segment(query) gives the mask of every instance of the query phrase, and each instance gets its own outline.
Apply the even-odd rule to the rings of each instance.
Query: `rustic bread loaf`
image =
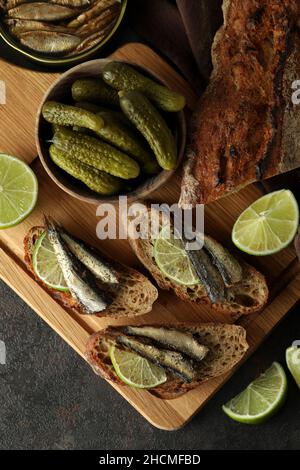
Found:
[[[297,25],[300,15],[300,0],[223,0],[224,25],[216,35],[212,49],[213,69],[210,83],[199,104],[192,120],[179,204],[183,207],[212,201],[255,181],[267,178],[299,166],[300,140],[298,129],[298,107],[291,102],[293,81],[300,78],[300,35]]]

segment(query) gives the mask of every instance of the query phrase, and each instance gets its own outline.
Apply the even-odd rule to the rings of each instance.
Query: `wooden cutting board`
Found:
[[[145,272],[125,240],[99,241],[96,237],[96,208],[73,199],[55,186],[46,174],[36,157],[34,141],[34,124],[36,111],[43,94],[56,78],[57,74],[30,72],[1,61],[1,78],[6,84],[6,105],[0,105],[0,151],[17,155],[31,164],[38,177],[40,186],[38,205],[30,217],[19,226],[0,232],[0,277],[10,286],[72,347],[83,357],[86,342],[90,334],[111,324],[116,325],[127,323],[125,321],[94,318],[67,312],[40,287],[26,271],[23,261],[23,238],[30,227],[41,223],[43,213],[51,214],[71,232],[98,246],[110,256]],[[300,298],[300,267],[294,251],[291,247],[276,255],[262,258],[252,258],[251,262],[266,275],[271,289],[270,303],[262,313],[243,318],[239,321],[247,330],[250,347],[248,356],[255,350]],[[112,385],[115,389],[151,423],[160,429],[173,430],[182,427],[209,400],[235,371],[231,370],[230,374],[217,378],[174,400],[165,401],[154,397],[148,392]],[[260,189],[251,185],[239,193],[208,205],[205,210],[206,231],[230,247],[230,235],[233,223],[242,210],[261,195]],[[160,291],[158,300],[155,304],[152,312],[140,318],[126,321],[131,324],[188,321],[226,321],[223,316],[214,312],[208,306],[198,306],[184,303],[171,293]],[[159,75],[172,87],[185,94],[190,110],[195,106],[196,98],[185,81],[149,48],[139,44],[129,44],[118,50],[113,56],[146,66]],[[170,203],[178,202],[180,183],[180,169],[170,182],[153,196],[152,200]]]

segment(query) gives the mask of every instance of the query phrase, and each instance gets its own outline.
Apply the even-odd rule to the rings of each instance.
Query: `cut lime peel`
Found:
[[[164,369],[157,366],[153,365],[148,361],[137,354],[132,352],[124,351],[116,347],[114,343],[109,346],[109,355],[115,372],[120,379],[127,385],[133,388],[141,389],[145,389],[145,390],[153,388],[166,382],[167,378]],[[130,372],[132,373],[136,368],[140,367],[140,379],[142,382],[142,377],[144,377],[143,371],[146,366],[154,380],[151,386],[147,385],[139,384],[132,381],[127,377],[125,377],[121,371],[116,359],[116,353],[122,353],[130,356],[133,358],[130,360],[122,361],[122,366],[133,363],[134,365]],[[161,378],[157,381],[157,376],[152,372],[156,370],[158,371]]]
[[[38,181],[35,174],[29,166],[21,160],[15,157],[6,154],[0,153],[0,163],[1,159],[9,161],[6,167],[6,172],[1,180],[0,186],[2,187],[2,191],[0,192],[5,198],[14,209],[19,216],[12,221],[6,222],[4,223],[0,221],[0,230],[12,228],[18,225],[30,215],[34,209],[36,205],[38,196]],[[25,192],[32,195],[32,200],[27,210],[21,213],[20,214],[18,209],[3,191],[4,185],[11,184],[12,181],[24,176],[27,172],[30,179],[30,184],[32,184],[32,191],[27,191]],[[22,173],[12,180],[7,183],[6,178],[10,171],[12,166],[13,162],[16,162],[17,166],[22,169]],[[18,192],[18,190],[9,189],[9,192]]]
[[[288,386],[286,375],[282,366],[275,361],[270,368],[255,381],[250,384],[245,390],[231,400],[225,405],[222,406],[224,413],[232,419],[245,424],[259,424],[264,422],[278,411],[283,405],[286,399]],[[262,413],[252,414],[247,413],[239,414],[233,411],[230,407],[235,403],[237,403],[240,398],[248,395],[248,411],[250,407],[251,392],[259,395],[260,400],[270,403],[264,396],[257,391],[255,383],[256,383],[263,379],[267,379],[269,373],[271,376],[272,369],[276,368],[277,375],[281,380],[281,386],[277,393],[277,397]],[[268,391],[272,390],[272,387],[265,389]],[[274,378],[277,377],[275,373]]]
[[[157,266],[166,277],[178,285],[190,286],[199,285],[200,281],[194,270],[183,246],[181,247],[177,245],[183,241],[170,237],[169,227],[167,226],[162,228],[154,244],[153,251],[153,255]]]
[[[289,370],[299,388],[300,388],[300,348],[296,346],[290,346],[286,351],[286,362]]]
[[[46,232],[43,232],[39,238],[36,242],[34,246],[32,258],[33,268],[36,275],[40,278],[42,282],[52,289],[63,292],[69,292],[69,290],[65,283],[63,273],[61,272],[57,261],[56,262],[56,267],[55,264],[54,253],[46,248],[46,251],[53,255],[53,261],[51,258],[49,264],[47,261],[47,267],[51,266],[51,269],[48,271],[47,269],[47,277],[42,276],[40,272],[38,259],[39,251],[44,240],[46,236]],[[47,280],[54,271],[55,273],[55,269],[57,269],[58,273],[59,284],[53,284]],[[44,247],[41,248],[44,250]],[[62,281],[64,284],[63,286]]]
[[[288,190],[281,190],[274,193],[264,196],[256,201],[242,213],[234,225],[232,233],[232,239],[234,244],[241,250],[251,255],[260,256],[264,256],[276,253],[287,247],[292,241],[296,235],[299,223],[299,211],[296,199],[292,193]],[[278,213],[278,206],[283,205],[284,202],[284,208],[289,208],[295,216],[294,221],[289,219],[287,224],[284,219],[272,217],[271,220],[276,221],[280,224],[285,224],[285,227],[295,228],[288,234],[286,241],[282,241],[282,238],[275,232],[273,227],[267,222],[267,218],[263,220],[259,220],[260,211],[253,211],[258,214],[257,220],[253,219],[243,220],[249,211],[253,209],[253,206],[257,207],[268,199],[269,208],[274,200],[277,205],[272,211],[271,207],[268,212],[272,214],[275,209]],[[261,243],[266,243],[268,239],[273,238],[273,246],[263,249],[256,249],[251,246],[251,242],[256,238],[259,226],[264,231],[265,235],[261,234],[264,239]],[[247,233],[251,232],[252,236],[247,245],[240,241],[246,236],[247,238]],[[268,237],[266,230],[266,224],[269,231],[273,233],[276,236]],[[285,194],[286,200],[280,199]],[[278,241],[274,245],[274,238]],[[254,225],[256,225],[255,234],[254,231]]]

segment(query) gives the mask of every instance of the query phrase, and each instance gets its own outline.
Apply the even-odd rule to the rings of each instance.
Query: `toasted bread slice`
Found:
[[[157,290],[145,276],[133,269],[109,259],[101,253],[101,257],[112,265],[117,272],[119,277],[119,281],[112,304],[105,310],[95,315],[99,317],[108,317],[116,318],[130,316],[136,316],[145,314],[151,311],[152,307],[158,296]],[[28,268],[34,276],[37,281],[56,299],[66,308],[70,308],[78,312],[83,314],[77,302],[69,292],[61,292],[50,288],[43,283],[36,275],[33,268],[32,257],[35,243],[44,231],[44,227],[33,227],[24,239],[24,244],[25,262]]]
[[[224,24],[216,34],[212,49],[213,70],[210,82],[198,105],[190,124],[189,135],[181,189],[180,206],[205,204],[234,192],[257,180],[263,180],[299,167],[300,142],[298,128],[298,107],[291,104],[291,85],[300,75],[300,33],[295,27],[300,20],[300,0],[287,0],[278,2],[277,0],[248,0],[244,2],[237,0],[223,0]]]
[[[233,325],[206,323],[207,324],[184,323],[173,325],[160,325],[165,328],[174,328],[186,332],[192,333],[201,344],[209,349],[209,353],[199,364],[197,381],[188,383],[170,373],[167,374],[167,382],[148,391],[160,398],[165,399],[173,399],[195,388],[204,382],[229,372],[244,356],[248,348],[245,329],[239,326]],[[94,372],[109,381],[112,381],[121,385],[125,385],[116,374],[110,359],[109,352],[109,347],[112,342],[114,343],[117,336],[124,331],[124,327],[109,327],[92,335],[89,339],[86,348],[86,357]],[[158,327],[159,325],[151,325]]]
[[[135,231],[134,227],[141,226],[144,230],[146,226],[150,227],[150,208],[148,208],[148,213],[145,211],[135,220],[134,225],[130,225],[128,231],[130,244],[139,259],[152,275],[161,289],[169,290],[173,290],[179,298],[185,301],[210,304],[212,308],[224,314],[228,315],[229,319],[235,320],[241,316],[251,314],[260,311],[265,305],[268,299],[268,288],[264,276],[253,267],[242,261],[240,263],[242,270],[242,280],[235,284],[226,288],[227,298],[224,302],[212,304],[203,285],[185,286],[166,278],[155,262],[153,251],[155,239],[151,238],[137,238],[133,235]],[[160,213],[160,221],[161,227],[168,220],[164,214]],[[151,233],[150,228],[147,233]]]

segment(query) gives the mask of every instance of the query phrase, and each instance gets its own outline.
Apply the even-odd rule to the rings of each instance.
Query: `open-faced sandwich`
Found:
[[[123,385],[129,385],[139,388],[145,388],[162,399],[170,399],[175,398],[205,382],[228,372],[242,359],[248,348],[246,337],[246,332],[241,326],[221,324],[186,324],[174,325],[154,325],[109,327],[92,335],[89,340],[86,349],[86,357],[95,372],[107,380]]]
[[[238,259],[213,238],[205,235],[203,250],[186,250],[183,241],[175,238],[172,232],[172,224],[170,234],[170,218],[161,211],[157,212],[157,217],[154,216],[156,209],[150,207],[139,214],[128,226],[129,241],[138,258],[153,276],[160,288],[174,291],[178,297],[185,301],[210,304],[215,309],[227,315],[232,319],[236,319],[241,315],[254,313],[261,310],[266,304],[268,297],[268,288],[264,276],[253,267]],[[159,226],[159,233],[151,228],[151,220]],[[139,237],[135,236],[139,232]]]
[[[55,223],[51,218],[45,216],[45,223],[43,227],[33,227],[24,239],[25,261],[28,268],[34,275],[37,281],[43,285],[53,297],[59,301],[65,307],[73,309],[78,313],[91,315],[117,317],[142,315],[152,310],[152,306],[158,296],[157,290],[146,277],[137,271],[108,258],[99,251],[73,236],[60,226]]]

